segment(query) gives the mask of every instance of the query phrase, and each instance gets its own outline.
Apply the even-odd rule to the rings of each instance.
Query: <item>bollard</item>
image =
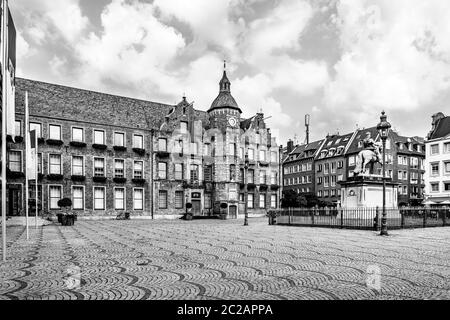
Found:
[[[376,214],[374,220],[374,231],[378,231],[378,227],[379,215],[379,207],[376,207]]]

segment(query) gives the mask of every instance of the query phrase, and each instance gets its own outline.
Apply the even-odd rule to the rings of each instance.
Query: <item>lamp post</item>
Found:
[[[384,111],[383,111],[380,118],[381,122],[378,124],[377,128],[379,132],[382,141],[383,149],[383,153],[382,151],[383,157],[382,165],[383,175],[383,197],[382,214],[381,227],[381,231],[380,235],[384,236],[388,236],[387,224],[386,207],[386,163],[385,165],[386,159],[386,141],[388,137],[390,128],[391,128],[391,124],[387,121],[387,117]]]
[[[244,221],[244,226],[248,226],[248,178],[247,176],[249,164],[248,153],[245,154],[244,171],[244,198],[245,202],[244,207],[244,212],[245,216]]]

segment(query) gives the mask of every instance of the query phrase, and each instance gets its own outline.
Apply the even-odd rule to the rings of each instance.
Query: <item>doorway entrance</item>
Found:
[[[233,205],[229,207],[229,219],[237,219],[237,206]]]
[[[201,201],[199,200],[192,200],[192,213],[194,216],[198,216],[201,215]]]
[[[22,199],[21,186],[19,185],[11,185],[9,186],[8,187],[8,204],[7,202],[8,214],[10,216],[20,216],[21,214],[22,209],[21,200]]]

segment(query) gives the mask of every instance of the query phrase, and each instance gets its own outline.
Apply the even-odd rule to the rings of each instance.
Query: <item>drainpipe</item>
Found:
[[[154,218],[154,188],[153,169],[153,158],[154,154],[153,149],[154,141],[154,131],[152,128],[150,131],[150,142],[151,140],[150,147],[150,189],[151,209],[151,215],[152,221]]]

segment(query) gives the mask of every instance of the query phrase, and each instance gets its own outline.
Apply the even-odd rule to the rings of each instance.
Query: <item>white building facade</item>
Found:
[[[428,136],[426,143],[425,174],[426,188],[425,186],[426,200],[425,204],[432,205],[441,205],[450,206],[450,118],[441,113],[433,115],[432,129]]]

